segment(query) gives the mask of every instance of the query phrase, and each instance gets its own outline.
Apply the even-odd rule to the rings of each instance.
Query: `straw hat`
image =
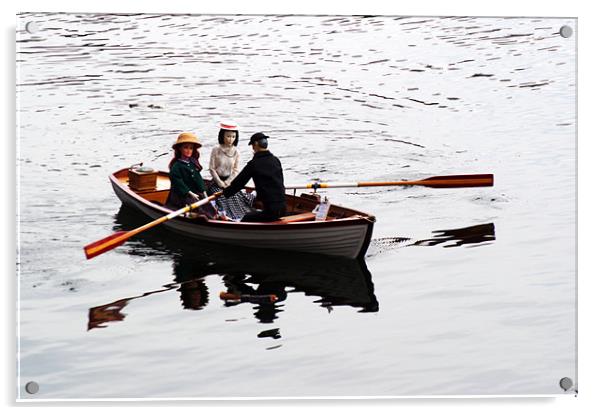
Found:
[[[195,145],[195,148],[198,148],[202,146],[202,145],[196,135],[192,133],[188,132],[183,132],[178,136],[177,140],[172,146],[174,149],[181,144],[187,143],[191,143]]]

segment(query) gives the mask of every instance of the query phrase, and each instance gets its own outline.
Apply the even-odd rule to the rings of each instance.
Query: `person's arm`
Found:
[[[229,197],[235,194],[243,188],[252,177],[253,169],[253,161],[252,159],[234,179],[228,187],[224,189],[224,196]]]
[[[239,173],[239,166],[240,154],[237,149],[233,164],[230,176],[229,177],[225,182],[227,186],[229,186]]]
[[[182,170],[177,161],[172,167],[169,174],[171,182],[171,188],[175,191],[177,195],[181,197],[185,197],[191,190],[186,184],[183,179]]]
[[[217,169],[218,147],[214,147],[212,150],[210,158],[209,166],[209,170],[212,177],[215,182],[220,188],[224,188],[228,185],[222,181],[217,171]]]

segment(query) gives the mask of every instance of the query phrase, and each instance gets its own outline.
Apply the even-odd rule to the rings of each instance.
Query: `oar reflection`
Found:
[[[465,245],[469,245],[480,244],[496,240],[495,233],[495,228],[493,223],[487,223],[463,228],[447,230],[441,230],[433,231],[433,236],[434,237],[416,241],[410,245],[423,246],[432,246],[447,243],[444,247],[455,247]]]
[[[433,236],[431,238],[419,239],[415,239],[407,237],[385,237],[372,240],[366,257],[371,257],[398,248],[414,246],[434,246],[444,244],[444,248],[465,246],[472,247],[487,245],[496,240],[494,223],[487,223],[460,228],[443,230],[437,230],[432,232]]]

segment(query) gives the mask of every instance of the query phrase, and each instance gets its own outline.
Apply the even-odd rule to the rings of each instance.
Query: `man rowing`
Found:
[[[258,199],[263,203],[263,210],[256,210],[248,213],[242,218],[241,222],[267,222],[274,221],[286,214],[286,204],[284,183],[282,167],[279,159],[268,150],[268,136],[260,132],[252,135],[248,144],[251,145],[254,153],[253,157],[231,183],[223,192],[225,197],[231,197],[244,188],[250,179],[253,179]]]

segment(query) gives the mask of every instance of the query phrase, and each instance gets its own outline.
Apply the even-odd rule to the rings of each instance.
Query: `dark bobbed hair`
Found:
[[[233,146],[237,146],[239,141],[239,134],[238,130],[232,130],[220,129],[219,133],[218,134],[218,140],[219,144],[224,144],[224,135],[226,131],[234,131],[236,135],[235,141],[233,142]]]

